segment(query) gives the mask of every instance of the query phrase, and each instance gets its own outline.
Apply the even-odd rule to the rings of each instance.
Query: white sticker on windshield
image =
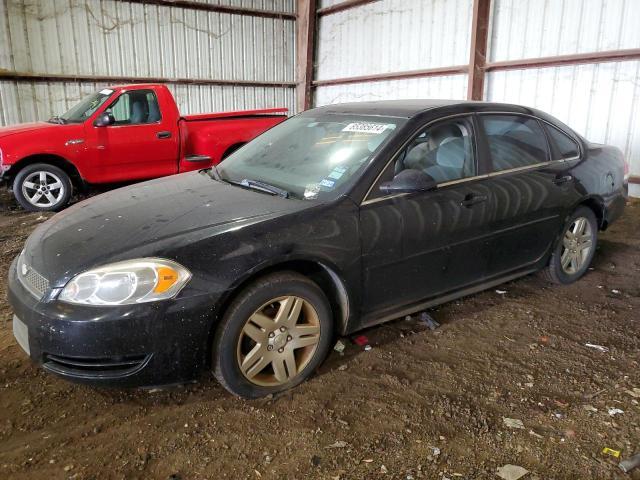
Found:
[[[351,123],[341,130],[344,132],[365,133],[372,134],[380,134],[391,125],[386,124],[382,124],[365,122],[357,122],[355,123]]]
[[[109,95],[113,93],[113,90],[109,89],[104,89],[99,92],[99,93],[103,95]]]

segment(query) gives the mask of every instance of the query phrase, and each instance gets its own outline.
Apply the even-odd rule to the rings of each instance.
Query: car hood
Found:
[[[57,124],[53,124],[46,122],[33,122],[31,123],[24,123],[13,125],[8,126],[0,127],[0,138],[2,138],[17,134],[30,132],[36,130],[42,130],[54,128],[61,126]]]
[[[171,251],[172,245],[181,246],[227,232],[233,232],[248,225],[309,207],[311,202],[274,196],[215,181],[206,172],[191,172],[126,187],[103,194],[77,204],[51,218],[37,228],[28,239],[25,248],[26,263],[50,281],[52,287],[62,286],[74,275],[84,270],[115,261],[146,256],[162,256]]]

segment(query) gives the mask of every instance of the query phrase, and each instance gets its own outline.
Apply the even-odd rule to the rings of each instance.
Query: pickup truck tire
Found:
[[[294,272],[285,271],[264,276],[243,289],[227,309],[219,325],[213,342],[212,355],[213,372],[222,386],[235,395],[246,398],[257,398],[287,390],[299,384],[313,374],[328,353],[333,335],[333,318],[331,308],[326,296],[320,287],[308,278]]]
[[[67,173],[54,165],[42,163],[35,163],[22,168],[15,177],[13,183],[13,192],[17,201],[26,211],[57,211],[67,205],[73,193],[73,186]]]

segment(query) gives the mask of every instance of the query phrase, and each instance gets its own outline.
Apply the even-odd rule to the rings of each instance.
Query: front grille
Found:
[[[36,298],[41,299],[49,288],[49,281],[43,276],[31,267],[26,264],[22,255],[21,254],[17,266],[17,275],[24,287],[32,293]]]
[[[43,276],[30,267],[27,272],[27,275],[23,277],[25,281],[34,291],[38,293],[40,297],[48,290],[49,286],[49,281]]]
[[[119,377],[132,374],[141,369],[147,364],[150,359],[151,355],[136,355],[112,357],[90,358],[71,357],[49,354],[45,354],[43,365],[47,369],[60,374],[86,378],[110,378]]]

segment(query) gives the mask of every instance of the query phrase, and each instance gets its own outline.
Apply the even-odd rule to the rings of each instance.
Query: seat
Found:
[[[154,97],[149,103],[149,112],[147,120],[148,123],[153,123],[157,122],[161,120],[161,116],[157,100],[156,101]]]
[[[145,110],[145,104],[144,100],[140,99],[135,99],[131,105],[131,109],[130,124],[138,124],[147,123],[147,117],[148,115]]]
[[[466,176],[464,171],[466,154],[465,150],[465,140],[461,137],[446,139],[437,149],[435,155],[436,160],[435,164],[424,169],[424,172],[429,175],[439,183],[458,179]]]

